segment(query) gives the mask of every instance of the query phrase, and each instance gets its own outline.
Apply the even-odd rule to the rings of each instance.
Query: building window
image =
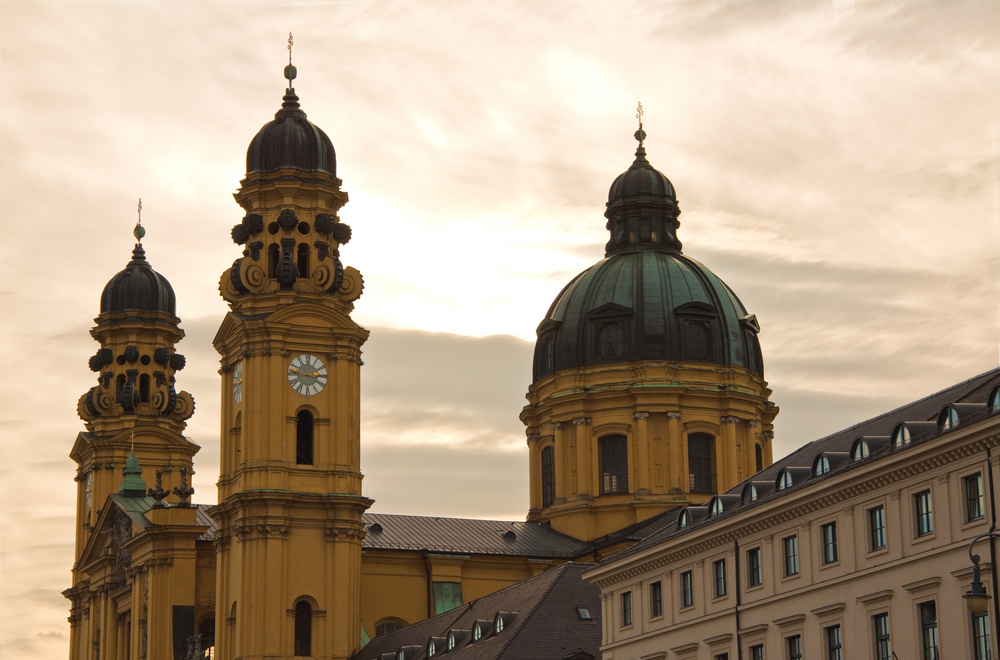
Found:
[[[307,243],[302,243],[298,245],[297,255],[298,277],[305,279],[310,276],[309,269],[309,247]]]
[[[311,605],[306,601],[300,601],[295,604],[294,627],[294,656],[311,656],[312,619],[312,614]]]
[[[936,612],[936,605],[934,601],[930,601],[919,605],[922,633],[923,660],[939,660],[939,641],[938,626]]]
[[[625,331],[621,323],[612,322],[602,324],[598,329],[596,335],[596,345],[597,361],[602,362],[620,361],[625,358]]]
[[[802,660],[802,650],[801,635],[795,635],[786,638],[787,649],[788,653],[788,660]]]
[[[463,605],[462,586],[461,582],[452,582],[434,581],[432,584],[432,590],[435,610],[435,614],[441,614]]]
[[[759,547],[746,550],[747,563],[748,587],[754,587],[762,585],[761,551]]]
[[[880,613],[872,617],[874,631],[875,651],[875,660],[892,660],[892,653],[891,649],[889,619],[888,613]]]
[[[990,640],[989,617],[987,613],[972,615],[973,642],[974,656],[975,660],[988,660],[992,657],[990,647]]]
[[[268,275],[272,278],[276,278],[278,273],[278,267],[280,260],[280,248],[278,244],[272,243],[268,248]]]
[[[693,575],[691,571],[686,571],[680,574],[681,580],[681,609],[693,606]]]
[[[763,470],[763,453],[762,448],[760,444],[755,444],[755,460],[756,472],[759,472]]]
[[[375,636],[378,637],[394,632],[402,627],[396,620],[388,620],[377,623],[375,627]]]
[[[933,521],[933,516],[931,495],[930,491],[922,491],[914,496],[916,519],[916,528],[917,536],[923,536],[934,532]]]
[[[626,591],[620,595],[621,607],[621,626],[624,627],[632,625],[632,600],[631,591]]]
[[[660,580],[650,584],[650,617],[654,618],[662,616],[662,588]]]
[[[764,648],[763,644],[759,644],[750,647],[750,660],[764,660]]]
[[[783,567],[785,576],[792,576],[799,574],[799,558],[797,536],[793,535],[783,539]]]
[[[814,476],[822,476],[830,471],[830,465],[828,457],[821,455],[815,461],[813,472]]]
[[[729,660],[729,657],[728,652],[724,652],[713,656],[713,660]]]
[[[684,356],[686,360],[697,361],[701,361],[710,360],[712,356],[712,336],[711,327],[708,322],[687,320],[684,324]]]
[[[727,592],[726,577],[726,566],[725,559],[721,559],[713,562],[714,594],[716,598],[720,598],[726,596]]]
[[[712,435],[701,433],[695,433],[688,436],[689,490],[693,493],[715,493],[715,439]]]
[[[872,552],[886,547],[886,523],[884,507],[880,505],[869,510],[868,512],[870,532],[870,548]]]
[[[835,563],[838,559],[837,544],[836,525],[835,521],[821,526],[822,543],[823,549],[822,554],[823,564]]]
[[[547,507],[553,505],[555,498],[555,483],[554,450],[552,446],[542,448],[541,456],[542,507]]]
[[[827,656],[826,660],[843,660],[842,646],[841,627],[839,624],[825,628],[826,636]]]
[[[983,480],[981,474],[976,474],[964,478],[965,493],[966,501],[966,515],[967,521],[971,521],[979,519],[984,516],[984,499]]]
[[[600,438],[601,494],[607,494],[628,493],[628,459],[627,438],[623,435],[611,435]]]
[[[304,410],[297,413],[296,424],[296,463],[300,465],[312,465],[314,460],[313,444],[314,428],[314,419],[310,412]]]

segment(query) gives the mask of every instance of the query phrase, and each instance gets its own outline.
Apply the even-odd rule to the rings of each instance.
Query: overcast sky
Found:
[[[195,501],[214,502],[218,463],[218,357],[209,343],[226,309],[217,291],[218,276],[240,254],[228,231],[243,215],[231,196],[244,172],[246,145],[280,106],[288,31],[295,32],[296,88],[306,112],[332,138],[349,203],[341,216],[355,231],[342,259],[362,271],[367,286],[354,317],[373,332],[365,350],[362,442],[366,492],[380,512],[523,518],[527,508],[526,448],[518,416],[530,378],[531,341],[549,303],[570,278],[602,257],[607,186],[633,161],[636,102],[643,101],[649,160],[672,180],[679,194],[684,251],[720,275],[759,319],[767,375],[778,406],[775,457],[813,439],[998,365],[996,139],[1000,117],[1000,5],[996,2],[715,1],[249,2],[0,2],[0,302],[0,430],[0,558],[4,657],[65,658],[72,553],[75,467],[67,455],[79,430],[76,401],[95,381],[86,361],[97,347],[89,335],[103,285],[129,261],[137,197],[142,197],[147,257],[173,284],[186,337],[177,348],[189,358],[177,380],[197,400],[188,435],[200,445]]]

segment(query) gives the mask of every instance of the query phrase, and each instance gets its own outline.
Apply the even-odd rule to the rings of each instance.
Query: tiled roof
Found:
[[[943,408],[951,403],[986,403],[992,389],[1000,384],[1000,369],[994,369],[947,388],[938,392],[823,438],[810,442],[729,490],[728,494],[741,494],[745,484],[751,481],[774,481],[782,468],[803,467],[811,468],[817,456],[825,452],[849,452],[855,440],[862,436],[886,436],[891,434],[897,424],[912,421],[935,421]],[[606,559],[603,563],[611,563],[654,546],[668,538],[681,535],[727,516],[728,512],[717,518],[706,518],[684,530],[678,530],[675,525],[665,525],[657,532],[648,536],[631,547]],[[788,490],[773,492],[765,496],[764,500],[788,495],[798,489],[797,485]],[[860,463],[844,464],[843,469],[851,469]],[[880,460],[884,455],[873,455],[871,459]],[[801,484],[814,483],[807,480]]]
[[[508,555],[547,558],[570,558],[585,552],[588,544],[553,530],[546,525],[536,523],[372,513],[364,513],[363,519],[367,534],[363,542],[363,549],[389,549],[471,554]]]
[[[599,658],[601,639],[600,590],[581,579],[581,573],[590,565],[567,563],[445,613],[374,639],[354,656],[354,660],[378,660],[382,654],[393,654],[403,646],[417,646],[421,649],[411,660],[425,660],[427,656],[427,642],[432,636],[446,638],[451,629],[470,631],[452,650],[442,657],[448,660],[559,660],[582,653],[592,658]],[[475,643],[471,642],[471,631],[477,619],[493,621],[498,612],[515,612],[516,616],[501,633],[484,637]],[[576,607],[586,607],[593,618],[589,621],[581,620]]]

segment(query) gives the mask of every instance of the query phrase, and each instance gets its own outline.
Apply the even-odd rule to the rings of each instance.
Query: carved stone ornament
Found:
[[[635,412],[633,415],[634,419],[639,420],[649,420],[650,412]]]
[[[724,424],[737,424],[740,420],[740,418],[736,416],[723,416],[720,421]]]
[[[591,423],[591,417],[578,417],[571,420],[576,426],[587,425]]]
[[[563,428],[563,422],[552,422],[551,425],[552,430],[555,431],[559,430],[560,432]]]
[[[282,229],[289,230],[293,229],[299,223],[293,210],[289,209],[283,209],[279,215],[277,222]]]
[[[682,415],[681,416],[681,412],[677,411],[671,411],[666,414],[669,419],[680,420]]]
[[[315,216],[315,222],[314,227],[317,232],[321,234],[328,234],[332,233],[336,220],[331,214],[321,213]]]
[[[329,540],[345,541],[350,540],[356,540],[360,541],[364,539],[366,535],[366,531],[363,529],[329,527],[327,527],[325,532]]]

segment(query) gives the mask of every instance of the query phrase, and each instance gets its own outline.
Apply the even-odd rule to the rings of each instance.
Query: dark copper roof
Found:
[[[322,171],[336,177],[336,154],[331,141],[324,131],[307,120],[305,112],[301,110],[294,88],[287,88],[281,109],[275,114],[275,118],[260,129],[248,147],[246,165],[247,174],[272,171],[281,168],[289,167],[307,171]]]
[[[437,616],[373,639],[354,656],[354,660],[376,660],[384,654],[395,654],[399,648],[409,646],[421,647],[411,660],[425,660],[427,656],[427,642],[432,637],[446,637],[451,629],[470,631],[477,620],[493,620],[498,612],[517,613],[499,634],[486,636],[473,644],[469,633],[449,652],[433,656],[455,660],[562,660],[566,658],[591,659],[600,657],[601,631],[600,589],[580,578],[582,573],[589,565],[566,563],[533,577]],[[576,607],[588,608],[592,620],[583,620],[577,613]],[[363,622],[371,627],[375,622]]]
[[[647,360],[691,361],[740,366],[763,375],[763,365],[757,338],[758,325],[732,290],[704,265],[679,253],[644,250],[611,255],[575,277],[554,300],[538,329],[534,358],[534,382],[561,370],[598,364]]]
[[[176,306],[175,295],[171,286],[165,277],[154,271],[146,260],[144,251],[141,244],[137,243],[132,254],[132,259],[123,270],[115,275],[106,285],[101,296],[101,313],[127,311],[164,312],[174,316]]]

